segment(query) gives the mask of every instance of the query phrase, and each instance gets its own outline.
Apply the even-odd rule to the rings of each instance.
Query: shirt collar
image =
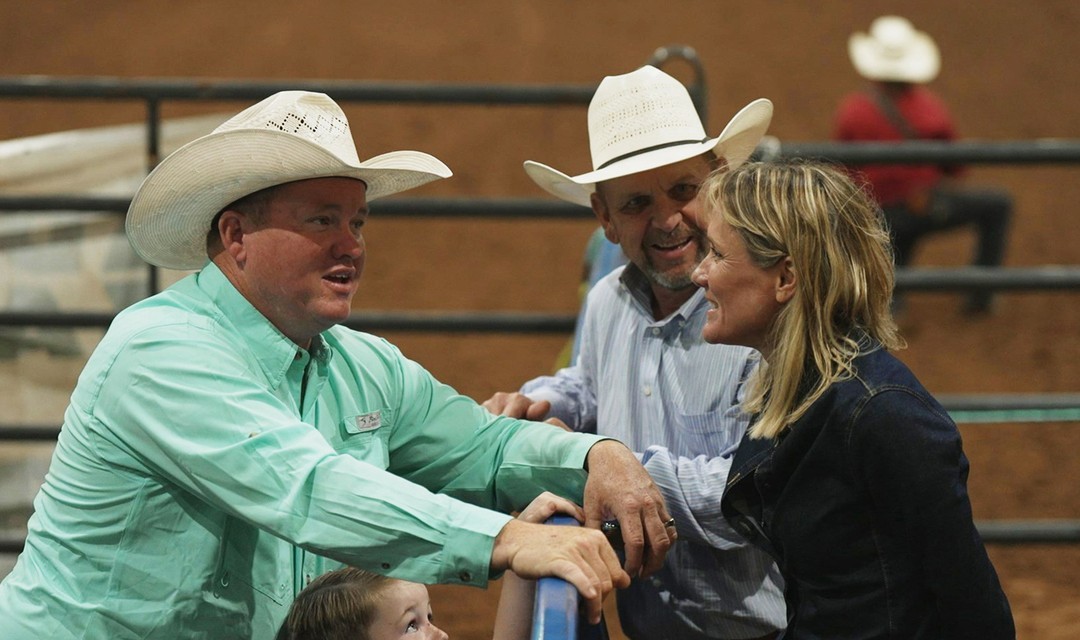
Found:
[[[620,282],[639,308],[647,317],[652,318],[652,294],[651,283],[645,274],[633,263],[628,263],[619,276]],[[658,325],[663,325],[675,320],[686,321],[693,316],[700,306],[709,304],[704,297],[704,290],[698,288],[693,295],[668,317],[656,323]]]
[[[284,335],[242,295],[214,263],[210,261],[196,276],[197,285],[208,297],[219,311],[221,323],[229,328],[233,338],[255,356],[265,375],[275,386],[280,383],[294,360],[304,357],[304,350]],[[309,351],[313,357],[325,361],[329,356],[325,343],[320,337],[316,336]]]

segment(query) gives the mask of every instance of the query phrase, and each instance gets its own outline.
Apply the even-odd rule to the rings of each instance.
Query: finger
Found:
[[[503,403],[501,415],[513,418],[521,419],[525,417],[530,404],[531,400],[518,392],[513,394],[507,394],[506,398]]]
[[[553,573],[575,587],[586,604],[587,608],[591,611],[593,602],[602,606],[602,601],[605,594],[610,590],[610,586],[606,591],[603,587],[603,581],[597,576],[595,571],[587,559],[578,556],[576,561],[569,560],[554,569]]]
[[[662,567],[667,553],[677,538],[677,532],[674,526],[669,526],[672,519],[663,517],[659,511],[656,519],[648,518],[646,527],[648,534],[648,539],[645,550],[641,575],[646,576],[656,572]]]
[[[642,524],[642,515],[638,510],[618,518],[624,545],[623,547],[625,558],[625,570],[632,576],[640,575],[644,553],[645,543],[645,535]]]
[[[590,598],[583,598],[585,606],[585,612],[588,622],[593,625],[598,624],[601,620],[603,609],[603,598],[600,594]]]
[[[505,401],[502,397],[506,394],[498,393],[481,403],[481,406],[489,412],[495,415],[501,414]]]
[[[524,413],[526,419],[534,421],[540,421],[544,419],[550,411],[551,407],[551,403],[547,400],[543,400],[529,403],[530,399],[522,395],[521,398],[527,403]]]
[[[586,613],[591,624],[597,624],[602,617],[603,600],[615,587],[624,588],[630,585],[631,578],[621,567],[618,558],[611,547],[602,536],[597,536],[593,532],[592,537],[592,543],[600,546],[593,548],[597,553],[589,555],[586,559],[594,564],[593,569],[598,578],[596,585],[598,596],[594,601],[586,601]]]
[[[584,522],[584,511],[580,506],[568,499],[545,491],[541,496],[546,499],[551,510],[550,515],[557,513],[567,515],[573,517],[579,522]]]

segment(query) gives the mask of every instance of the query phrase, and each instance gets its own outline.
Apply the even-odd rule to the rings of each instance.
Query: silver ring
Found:
[[[674,518],[670,518],[670,519],[664,522],[664,526],[667,527],[674,527],[676,526],[676,522]]]

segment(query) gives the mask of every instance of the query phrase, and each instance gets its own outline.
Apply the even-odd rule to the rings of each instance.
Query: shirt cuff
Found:
[[[440,583],[486,587],[490,579],[498,576],[491,576],[490,563],[495,539],[508,522],[514,518],[509,515],[465,504],[465,508],[455,510],[455,519],[445,540]]]

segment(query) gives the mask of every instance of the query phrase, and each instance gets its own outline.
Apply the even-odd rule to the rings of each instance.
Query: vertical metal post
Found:
[[[147,173],[153,170],[160,160],[161,133],[160,110],[160,101],[157,97],[147,98],[146,104],[147,116],[147,155]],[[149,297],[155,294],[159,291],[159,269],[154,265],[148,265],[147,284]]]
[[[690,64],[695,74],[693,82],[687,87],[704,127],[708,129],[708,99],[704,68],[695,50],[687,45],[673,44],[660,47],[654,51],[647,64],[661,68],[673,58],[681,59]]]

